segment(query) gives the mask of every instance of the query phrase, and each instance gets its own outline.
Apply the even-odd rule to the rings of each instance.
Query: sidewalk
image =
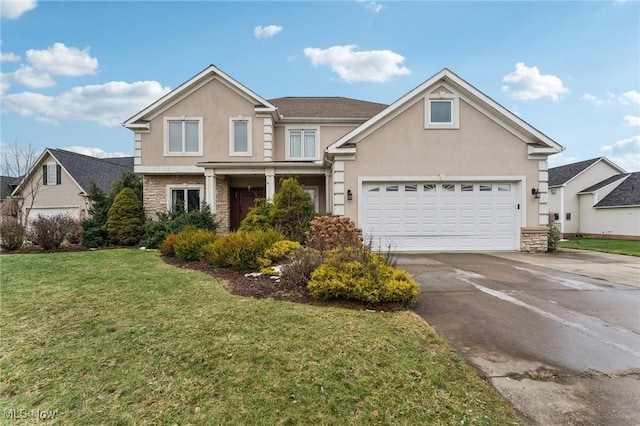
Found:
[[[555,253],[538,254],[514,252],[488,253],[494,256],[576,274],[640,288],[640,257],[629,256],[582,250],[564,249],[564,248]]]

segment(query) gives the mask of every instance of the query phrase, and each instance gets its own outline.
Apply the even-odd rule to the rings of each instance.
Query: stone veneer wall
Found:
[[[230,208],[229,185],[229,181],[226,179],[216,177],[216,207],[217,213],[215,214],[215,218],[218,223],[218,232],[224,234],[228,233],[230,230]]]
[[[536,227],[534,228],[521,228],[521,251],[532,253],[546,253],[548,249],[548,227]]]
[[[167,211],[167,196],[166,189],[167,185],[171,185],[180,186],[184,184],[191,185],[205,185],[205,180],[204,176],[180,175],[172,175],[168,176],[160,175],[144,175],[143,180],[144,189],[143,190],[143,202],[147,218],[156,219],[156,213]],[[204,198],[204,190],[202,195]]]

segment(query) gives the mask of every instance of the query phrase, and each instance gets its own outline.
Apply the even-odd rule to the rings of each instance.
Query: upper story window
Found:
[[[202,117],[166,117],[164,123],[165,145],[165,155],[172,156],[199,156],[203,155],[203,140]]]
[[[252,156],[251,118],[239,116],[241,117],[236,117],[230,118],[230,136],[229,140],[230,150],[229,152],[230,156]]]
[[[294,160],[314,160],[318,158],[318,144],[319,138],[317,129],[292,129],[288,129],[287,159]]]
[[[43,166],[43,170],[42,174],[43,178],[43,185],[61,185],[61,165],[54,163],[48,163]]]
[[[459,129],[459,106],[458,97],[453,94],[444,92],[434,93],[425,98],[425,128],[446,129]]]

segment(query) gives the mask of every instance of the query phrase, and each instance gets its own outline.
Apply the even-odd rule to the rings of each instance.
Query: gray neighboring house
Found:
[[[582,190],[578,194],[580,206],[580,229],[582,234],[586,236],[601,236],[630,239],[640,239],[640,172],[625,174],[618,174]]]
[[[581,234],[587,236],[601,236],[605,235],[617,238],[633,238],[640,236],[640,217],[637,206],[637,199],[640,193],[638,186],[633,186],[635,172],[631,174],[603,156],[549,169],[549,213],[559,227],[565,237]],[[621,185],[629,179],[628,184]]]
[[[10,207],[7,207],[11,204],[9,202],[12,193],[21,181],[23,177],[0,176],[0,216],[10,216],[15,214],[15,212],[12,212]]]
[[[67,213],[79,219],[83,219],[87,217],[90,202],[88,194],[92,181],[95,181],[99,188],[106,192],[110,191],[113,183],[125,172],[133,172],[133,157],[106,158],[102,159],[60,149],[47,148],[12,193],[15,198],[23,193],[26,199],[24,205],[25,210],[31,206],[29,214],[32,219],[39,214],[50,215],[61,213]],[[38,187],[32,207],[29,188]]]

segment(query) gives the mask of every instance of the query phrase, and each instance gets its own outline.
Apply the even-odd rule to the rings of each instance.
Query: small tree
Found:
[[[106,246],[109,241],[109,236],[103,228],[107,220],[109,210],[111,206],[111,200],[102,189],[101,190],[93,180],[88,194],[92,204],[88,212],[90,217],[80,222],[83,230],[81,244],[88,247],[95,247]]]
[[[108,212],[107,220],[104,229],[108,234],[110,241],[114,244],[128,246],[137,244],[144,235],[145,219],[144,209],[142,203],[131,188],[126,187],[117,195],[111,207]]]
[[[139,176],[132,172],[123,172],[119,179],[113,183],[111,192],[109,193],[109,197],[112,201],[125,187],[131,188],[142,203],[143,199],[143,183]]]
[[[310,222],[315,216],[313,202],[309,194],[302,189],[296,178],[292,177],[280,181],[280,191],[275,195],[271,213],[274,227],[288,239],[293,241],[304,242],[305,234]]]

